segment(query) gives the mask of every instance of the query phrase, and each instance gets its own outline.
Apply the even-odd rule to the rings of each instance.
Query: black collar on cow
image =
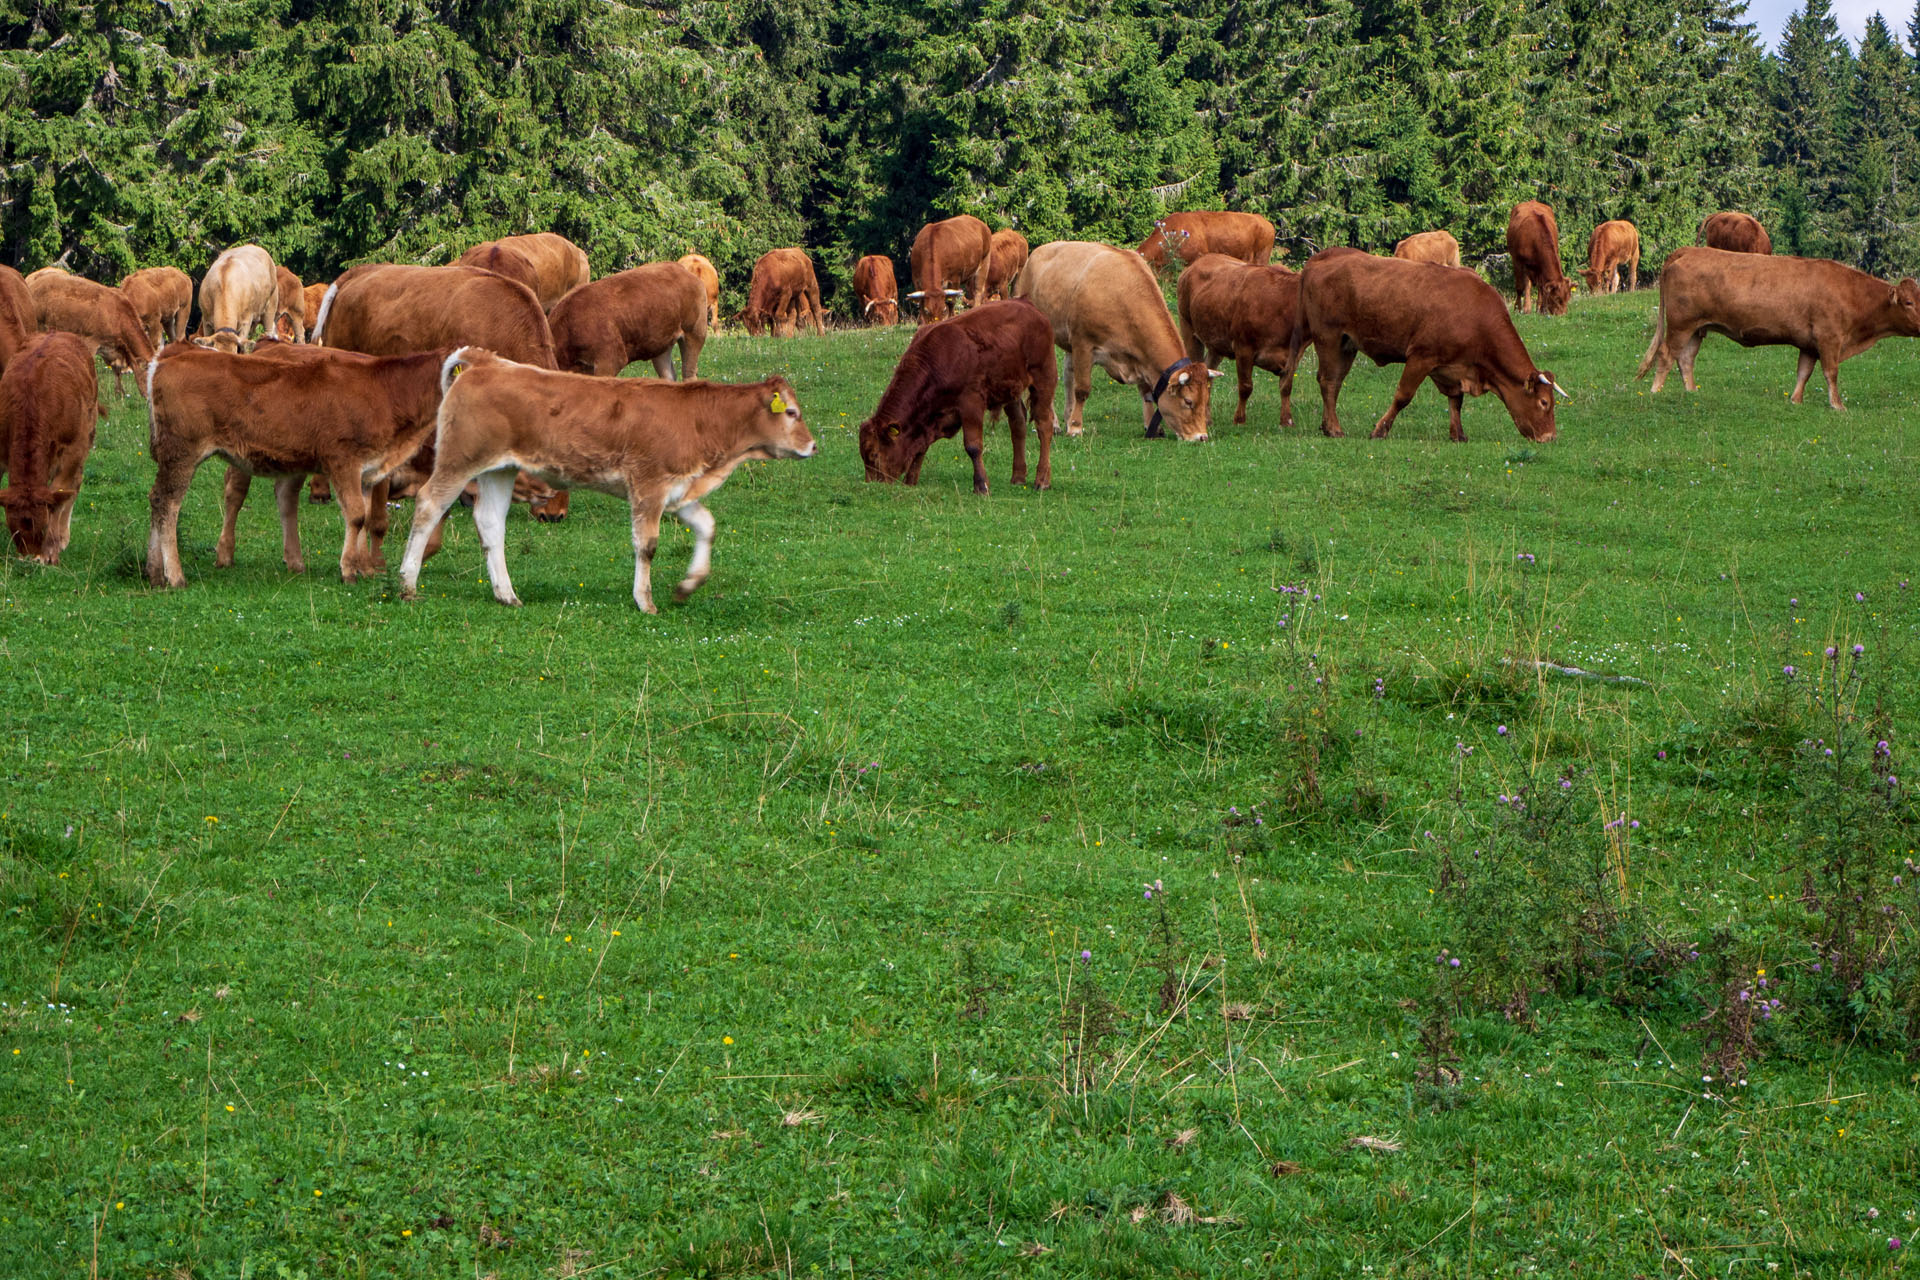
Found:
[[[219,333],[226,333],[235,335],[237,338],[239,335],[237,329],[229,326],[222,326],[217,328],[214,332]]]
[[[1161,429],[1162,415],[1157,403],[1159,398],[1166,390],[1172,377],[1181,370],[1200,363],[1191,358],[1182,357],[1163,370],[1148,398],[1150,403],[1154,404],[1154,410],[1145,432],[1146,438],[1159,438],[1164,434]]]

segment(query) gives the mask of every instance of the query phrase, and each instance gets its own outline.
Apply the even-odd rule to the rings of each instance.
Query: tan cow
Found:
[[[505,519],[511,500],[514,469],[526,470],[555,485],[586,485],[629,499],[636,561],[633,599],[642,612],[656,613],[649,576],[663,514],[673,513],[694,533],[696,543],[687,575],[676,587],[675,599],[685,600],[709,574],[715,521],[699,500],[719,487],[739,464],[751,458],[807,458],[816,450],[790,383],[778,376],[752,385],[603,378],[538,370],[465,347],[445,361],[435,469],[417,499],[413,528],[400,573],[403,597],[415,599],[427,536],[470,479],[479,482],[474,514],[496,600],[519,606],[504,558]]]
[[[986,301],[994,301],[1008,297],[1014,280],[1030,256],[1030,245],[1025,236],[1017,230],[1007,228],[993,233],[990,246],[990,257],[986,286]]]
[[[7,364],[0,376],[0,466],[4,466],[9,484],[0,490],[0,505],[16,550],[21,555],[55,566],[70,538],[71,515],[94,438],[99,406],[93,354],[81,336],[56,332],[34,336]]]
[[[38,309],[24,278],[13,268],[0,265],[0,372],[39,330]]]
[[[694,274],[702,283],[708,299],[707,329],[710,334],[718,329],[720,321],[719,304],[720,282],[717,270],[709,259],[699,253],[689,253],[678,260],[680,265]]]
[[[1772,249],[1770,238],[1763,225],[1751,215],[1735,211],[1722,211],[1711,215],[1702,221],[1700,232],[1702,245],[1727,251],[1771,255]]]
[[[47,278],[71,276],[73,273],[66,267],[63,261],[49,264],[28,274],[24,277],[30,289],[36,281]]]
[[[272,333],[278,340],[305,343],[312,318],[307,314],[305,288],[297,275],[285,267],[277,265],[277,300]]]
[[[920,301],[920,324],[933,323],[949,315],[948,292],[957,286],[969,306],[978,305],[983,298],[990,261],[992,232],[982,220],[968,215],[961,215],[925,225],[915,237],[910,253],[910,274],[916,290],[908,296]]]
[[[190,275],[174,267],[164,266],[135,271],[122,279],[119,287],[128,297],[148,333],[150,342],[156,350],[169,341],[177,342],[184,339],[193,297],[193,285]]]
[[[861,316],[867,322],[880,325],[892,325],[898,322],[898,289],[892,261],[884,255],[865,255],[856,262],[853,275],[853,284],[856,300],[861,306]]]
[[[1277,374],[1281,390],[1281,426],[1293,427],[1291,397],[1297,356],[1291,348],[1298,306],[1299,276],[1279,265],[1251,266],[1227,255],[1207,254],[1198,259],[1181,274],[1177,291],[1180,333],[1187,356],[1215,368],[1228,355],[1235,359],[1239,394],[1233,423],[1245,424],[1255,367]]]
[[[1825,375],[1831,409],[1844,410],[1837,383],[1838,366],[1889,336],[1920,337],[1920,283],[1909,277],[1892,284],[1835,261],[1684,246],[1668,255],[1659,279],[1660,305],[1655,336],[1639,368],[1639,377],[1653,369],[1652,394],[1660,391],[1673,364],[1678,363],[1687,391],[1696,390],[1693,362],[1706,333],[1723,333],[1741,346],[1786,345],[1799,349],[1799,366],[1790,401],[1800,404],[1817,359]]]
[[[202,280],[199,293],[201,320],[197,343],[231,354],[250,344],[255,324],[271,335],[279,302],[279,281],[276,264],[262,247],[249,244],[228,249],[216,259]]]
[[[1538,201],[1526,201],[1515,206],[1510,215],[1507,240],[1514,275],[1515,307],[1518,311],[1539,310],[1550,316],[1563,316],[1567,313],[1572,290],[1561,265],[1556,218],[1551,207]]]
[[[307,328],[307,340],[315,343],[319,341],[317,324],[323,302],[331,282],[322,282],[305,285],[303,289],[303,307]]]
[[[36,308],[38,327],[43,330],[75,333],[101,354],[117,377],[151,360],[153,347],[130,300],[119,289],[69,274],[37,272],[29,281],[29,289]]]
[[[276,485],[284,527],[293,524],[299,478],[316,470],[330,475],[345,525],[339,571],[346,582],[375,569],[366,536],[370,484],[406,465],[435,430],[443,352],[363,360],[324,351],[291,361],[232,355],[179,343],[165,349],[146,374],[151,415],[150,451],[156,466],[146,573],[154,586],[184,586],[177,537],[178,512],[197,467],[216,453],[247,474],[290,478],[292,484]],[[301,569],[296,530],[285,538],[289,569]]]
[[[565,370],[614,378],[633,360],[650,360],[662,378],[673,379],[672,347],[679,345],[682,378],[696,377],[699,354],[707,336],[707,293],[700,279],[676,262],[661,262],[612,274],[572,290],[549,314],[558,367]]]
[[[1640,250],[1637,228],[1628,220],[1612,220],[1597,225],[1590,238],[1589,261],[1582,274],[1590,292],[1611,294],[1618,291],[1620,267],[1625,266],[1629,272],[1628,291],[1637,290],[1637,274]]]
[[[454,265],[477,266],[500,271],[501,267],[476,260],[489,257],[489,251],[497,248],[519,254],[532,268],[536,283],[532,287],[543,308],[549,311],[570,290],[586,283],[591,279],[588,258],[585,252],[568,239],[555,233],[544,232],[528,235],[511,236],[473,246]],[[496,256],[493,261],[500,261],[511,278],[514,268]]]
[[[1276,237],[1275,228],[1269,220],[1257,214],[1228,211],[1193,211],[1169,214],[1155,222],[1154,230],[1137,249],[1156,272],[1191,263],[1207,253],[1220,253],[1258,266],[1270,262]]]
[[[1016,296],[1028,298],[1049,318],[1057,345],[1071,354],[1072,398],[1066,433],[1075,437],[1084,431],[1084,403],[1090,394],[1092,369],[1097,362],[1115,380],[1140,390],[1148,436],[1157,436],[1163,416],[1179,439],[1196,443],[1207,439],[1210,377],[1220,376],[1187,356],[1153,271],[1139,253],[1093,242],[1055,241],[1034,249],[1016,284]]]
[[[795,320],[805,323],[810,317],[817,334],[824,335],[824,316],[817,279],[810,257],[803,248],[789,247],[769,251],[756,261],[753,271],[748,305],[740,316],[750,335],[759,337],[770,325],[775,336],[785,338],[795,336]]]
[[[1397,243],[1391,256],[1406,260],[1432,263],[1457,268],[1462,265],[1460,249],[1457,239],[1446,230],[1432,230],[1409,235]]]

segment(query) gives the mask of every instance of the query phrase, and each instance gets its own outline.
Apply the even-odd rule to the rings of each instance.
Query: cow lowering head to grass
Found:
[[[0,502],[14,546],[20,555],[54,566],[69,541],[71,516],[94,437],[99,407],[93,352],[78,335],[54,331],[31,339],[0,374],[0,464],[4,464],[9,484],[0,490]]]
[[[199,287],[201,322],[196,343],[231,355],[252,345],[255,326],[271,335],[280,300],[279,270],[270,255],[258,245],[240,245],[224,251],[209,268]]]

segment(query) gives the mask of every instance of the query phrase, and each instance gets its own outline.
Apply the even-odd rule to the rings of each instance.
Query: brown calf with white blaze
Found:
[[[678,259],[679,265],[693,273],[701,281],[708,300],[707,328],[710,334],[718,329],[720,321],[719,305],[720,283],[717,270],[709,259],[699,253],[689,253]]]
[[[192,278],[178,268],[167,266],[138,270],[122,278],[119,287],[127,295],[149,336],[149,340],[155,350],[170,341],[178,342],[184,339],[193,297]]]
[[[1522,436],[1541,442],[1556,438],[1554,396],[1563,393],[1550,373],[1534,367],[1499,293],[1471,271],[1375,256],[1348,248],[1332,248],[1314,255],[1299,274],[1300,306],[1293,345],[1297,354],[1310,340],[1317,355],[1325,435],[1341,436],[1336,400],[1357,353],[1364,352],[1378,365],[1405,363],[1392,403],[1371,432],[1374,438],[1385,437],[1424,379],[1430,378],[1449,402],[1451,439],[1465,441],[1461,417],[1463,397],[1491,391],[1501,397]]]
[[[661,262],[614,273],[573,290],[548,314],[559,369],[605,377],[615,377],[633,360],[650,360],[662,378],[673,379],[672,348],[678,343],[682,378],[696,377],[699,354],[707,336],[707,293],[699,278],[676,262]]]
[[[695,547],[686,577],[676,586],[675,599],[685,600],[709,576],[715,521],[699,500],[719,487],[739,464],[751,458],[807,458],[816,451],[789,382],[777,377],[753,384],[602,378],[536,369],[465,347],[444,361],[435,469],[417,498],[413,527],[400,573],[404,598],[415,598],[427,536],[470,479],[479,484],[474,513],[494,597],[504,604],[519,606],[504,558],[505,517],[511,502],[514,470],[526,471],[556,485],[585,486],[628,498],[636,563],[633,599],[642,612],[655,613],[650,576],[662,515],[672,512],[694,533]]]
[[[1701,224],[1700,235],[1703,246],[1728,251],[1771,256],[1772,250],[1770,238],[1763,225],[1751,215],[1736,211],[1722,211],[1708,216]]]
[[[1031,252],[1029,242],[1023,234],[1016,230],[1008,228],[993,233],[990,244],[990,258],[987,275],[985,299],[989,301],[999,300],[1009,295],[1013,281],[1024,266]]]
[[[770,325],[775,336],[784,338],[795,336],[797,320],[804,324],[810,317],[817,334],[824,335],[824,315],[817,278],[810,256],[800,247],[787,247],[769,251],[756,261],[752,274],[748,304],[740,316],[750,335],[759,337]]]
[[[1539,310],[1550,316],[1563,316],[1567,313],[1572,290],[1571,282],[1565,277],[1561,262],[1556,218],[1551,207],[1538,201],[1526,201],[1515,206],[1510,215],[1507,241],[1514,277],[1516,311]]]
[[[18,554],[55,566],[69,541],[72,512],[83,477],[85,459],[93,446],[99,403],[93,354],[84,340],[71,333],[57,332],[35,336],[9,361],[0,377],[0,466],[4,466],[9,484],[0,490],[0,504]]]
[[[973,466],[975,493],[990,492],[982,457],[986,415],[1000,411],[1006,418],[1012,442],[1012,484],[1025,485],[1027,476],[1025,449],[1029,412],[1039,432],[1039,453],[1035,489],[1051,488],[1050,452],[1054,428],[1052,404],[1058,376],[1051,327],[1040,311],[1022,299],[987,303],[943,323],[919,329],[900,360],[874,413],[859,429],[860,450],[868,481],[917,483],[925,455],[933,441],[959,433]]]
[[[1620,267],[1628,268],[1628,291],[1637,290],[1637,276],[1640,248],[1637,228],[1627,220],[1612,220],[1598,224],[1591,235],[1588,266],[1581,271],[1590,292],[1611,294],[1618,291]]]
[[[1261,215],[1231,211],[1193,211],[1169,214],[1155,222],[1153,231],[1137,249],[1156,272],[1190,264],[1207,253],[1217,253],[1259,266],[1270,261],[1276,237],[1274,225]]]
[[[1677,363],[1688,391],[1696,390],[1693,362],[1706,333],[1722,333],[1742,346],[1785,345],[1799,349],[1799,364],[1791,401],[1799,404],[1817,361],[1825,374],[1831,409],[1844,410],[1837,383],[1838,365],[1890,336],[1920,337],[1920,284],[1910,277],[1893,284],[1835,261],[1684,246],[1668,255],[1659,279],[1660,305],[1655,335],[1637,375],[1655,372],[1651,392],[1659,393],[1672,366]]]
[[[279,302],[279,279],[275,262],[262,247],[252,244],[233,247],[220,254],[201,281],[199,293],[201,321],[197,343],[230,354],[251,343],[255,324],[271,335]]]
[[[916,290],[909,296],[920,300],[922,325],[938,321],[948,316],[948,293],[957,285],[969,306],[978,305],[983,298],[990,261],[992,232],[982,220],[966,214],[924,225],[915,237],[910,254],[910,274]]]
[[[1188,358],[1206,360],[1211,368],[1230,355],[1236,362],[1238,397],[1233,423],[1244,425],[1256,367],[1277,375],[1281,390],[1281,426],[1293,427],[1291,399],[1296,355],[1291,348],[1299,295],[1299,275],[1277,265],[1252,266],[1224,255],[1202,255],[1181,274],[1177,291],[1180,333]]]
[[[1077,437],[1084,431],[1084,405],[1091,391],[1092,368],[1098,362],[1114,381],[1134,386],[1141,393],[1148,436],[1158,436],[1163,416],[1182,441],[1199,442],[1207,440],[1210,378],[1220,375],[1187,355],[1151,268],[1139,253],[1093,242],[1057,241],[1035,248],[1016,283],[1016,296],[1030,300],[1049,319],[1057,345],[1070,353],[1073,389],[1066,434]]]
[[[298,478],[315,471],[330,476],[345,523],[339,571],[346,582],[376,568],[367,544],[369,490],[373,482],[406,465],[434,432],[442,353],[431,352],[364,360],[323,351],[287,361],[223,353],[178,343],[165,349],[149,368],[150,450],[158,472],[150,495],[151,526],[146,569],[154,586],[184,586],[176,533],[180,507],[197,467],[216,454],[245,474],[292,478],[292,484],[276,485],[289,569],[301,570],[295,521]]]
[[[41,272],[30,278],[28,287],[36,309],[38,328],[43,331],[59,331],[75,334],[101,354],[117,378],[151,360],[154,350],[133,304],[121,290],[70,274]]]
[[[1457,268],[1461,266],[1461,256],[1458,241],[1452,234],[1443,229],[1410,234],[1397,243],[1391,256],[1406,260],[1432,263]]]
[[[865,255],[854,264],[853,283],[856,299],[861,304],[863,320],[876,325],[892,325],[898,322],[898,288],[892,261],[884,255]]]
[[[510,236],[476,245],[463,254],[454,265],[478,267],[495,271],[526,284],[537,296],[544,310],[550,310],[568,292],[591,280],[588,256],[573,242],[555,233],[543,232],[533,234]],[[523,277],[528,270],[533,274],[531,283]]]

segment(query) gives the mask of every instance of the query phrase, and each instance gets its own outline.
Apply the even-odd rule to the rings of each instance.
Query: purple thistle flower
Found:
[[[1794,666],[1790,664],[1782,668],[1783,674],[1790,678],[1796,674],[1796,670]]]
[[[1827,646],[1825,650],[1825,655],[1829,660],[1834,659],[1837,655],[1837,649],[1833,646]]]
[[[1864,655],[1864,645],[1860,644],[1853,645],[1852,652],[1854,656],[1859,657]]]
[[[1497,727],[1496,732],[1498,736],[1506,737],[1509,731],[1507,726],[1502,724]]]
[[[1890,774],[1887,779],[1888,786],[1899,786],[1899,781],[1897,777]]]
[[[1091,950],[1083,949],[1080,955],[1081,961],[1085,964],[1090,964],[1092,956]]]
[[[1640,824],[1638,820],[1633,820],[1630,824],[1630,829],[1637,830],[1640,828]]]
[[[1458,957],[1449,958],[1449,966],[1453,968],[1459,968],[1461,963]]]
[[[1564,778],[1560,780],[1560,785],[1563,790],[1571,789],[1572,785],[1571,779]]]
[[[1657,760],[1665,760],[1667,757],[1667,753],[1665,750],[1661,750],[1656,753]]]
[[[1854,596],[1855,603],[1863,603],[1866,598],[1864,593],[1856,592]]]

